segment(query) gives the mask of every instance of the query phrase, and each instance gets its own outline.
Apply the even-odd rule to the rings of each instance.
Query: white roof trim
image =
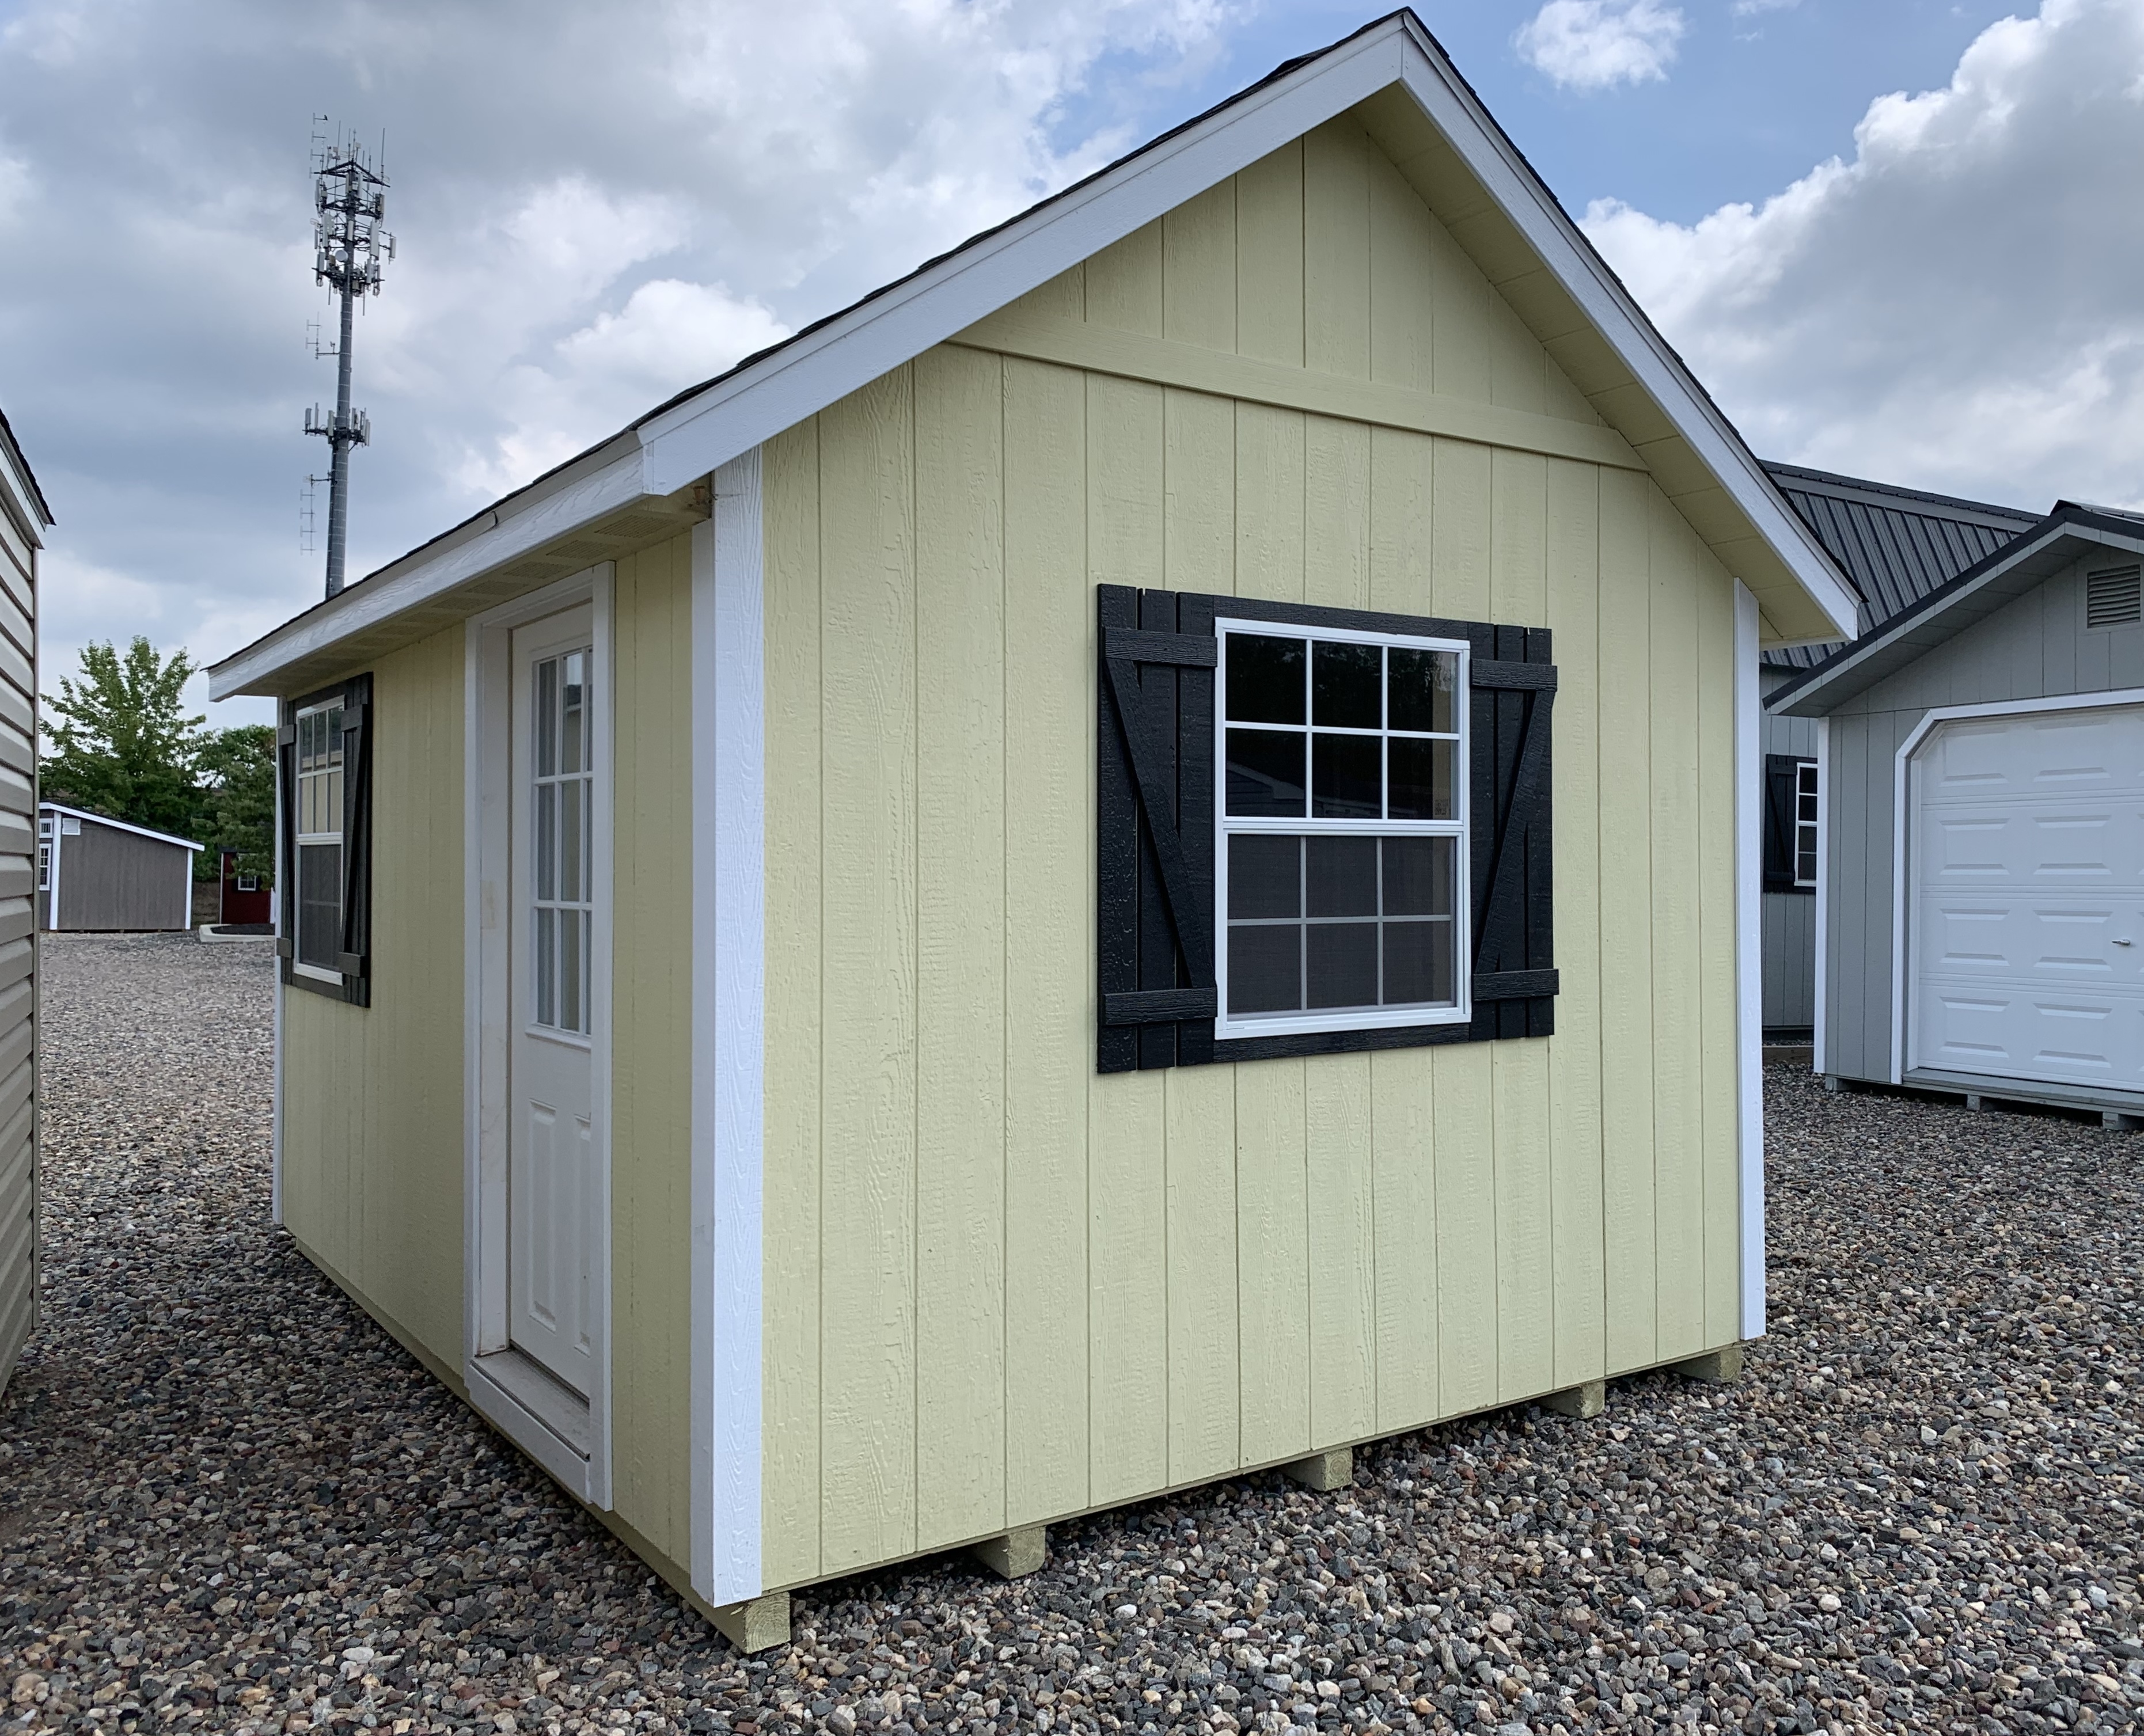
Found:
[[[125,831],[196,852],[203,851],[206,846],[200,843],[164,834],[131,823],[120,821],[106,816],[48,801],[41,801],[38,805],[39,814],[48,812],[75,817],[102,826]]]
[[[365,627],[377,623],[643,495],[670,495],[969,326],[1275,150],[1397,82],[1408,90],[1720,484],[1845,637],[1858,626],[1856,603],[1814,536],[1787,507],[1750,452],[1510,143],[1412,13],[1400,13],[1337,44],[1137,153],[1086,185],[1056,197],[655,414],[616,439],[635,449],[598,470],[429,556],[419,551],[211,668],[211,696],[225,698]]]

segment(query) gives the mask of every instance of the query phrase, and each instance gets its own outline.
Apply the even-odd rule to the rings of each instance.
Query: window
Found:
[[[1817,761],[1803,761],[1797,769],[1795,831],[1795,883],[1798,887],[1814,889],[1817,883],[1819,854],[1819,806]]]
[[[531,902],[534,1022],[554,1030],[585,1035],[592,1029],[590,965],[593,907],[590,874],[593,782],[589,651],[578,649],[537,663],[531,710],[534,785],[531,808],[533,885]]]
[[[1096,1066],[1099,1073],[1553,1034],[1559,980],[1553,962],[1552,725],[1556,677],[1548,630],[1103,584],[1097,588]]]
[[[40,816],[38,822],[37,890],[43,891],[49,890],[52,844],[53,826],[52,817]]]
[[[256,893],[259,890],[260,883],[258,875],[241,872],[235,876],[235,889],[241,893]]]
[[[1819,865],[1820,776],[1817,760],[1794,755],[1768,754],[1765,757],[1763,855],[1763,884],[1765,892],[1811,893],[1816,889]]]
[[[281,809],[281,903],[277,950],[284,962],[283,981],[360,1004],[369,1004],[370,751],[370,677],[362,676],[288,706],[279,739],[279,798]]]
[[[341,697],[300,711],[296,717],[297,797],[295,888],[298,908],[295,961],[298,970],[340,981],[342,927],[342,863],[345,763],[343,702]]]
[[[1218,620],[1218,718],[1225,763],[1216,849],[1219,1037],[1464,1020],[1464,945],[1457,901],[1465,839],[1464,741],[1466,643],[1352,632],[1287,634],[1270,624]]]

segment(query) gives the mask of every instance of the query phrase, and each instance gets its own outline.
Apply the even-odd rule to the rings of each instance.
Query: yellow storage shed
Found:
[[[1410,12],[1397,13],[1275,74],[1150,146],[650,415],[217,666],[215,692],[275,695],[284,714],[275,1211],[310,1258],[743,1644],[780,1638],[794,1587],[964,1545],[1017,1572],[1055,1520],[1267,1466],[1328,1476],[1352,1444],[1733,1347],[1763,1327],[1757,824],[1759,649],[1849,633],[1854,603],[1819,544]]]

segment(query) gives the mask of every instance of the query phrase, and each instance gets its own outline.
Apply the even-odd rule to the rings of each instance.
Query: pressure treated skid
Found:
[[[1455,185],[1455,158],[1391,91],[1283,143],[999,308],[773,429],[619,546],[543,577],[593,601],[609,715],[607,1208],[604,1521],[742,1645],[775,1644],[801,1587],[958,1550],[1009,1575],[1041,1566],[1051,1524],[1258,1471],[1338,1490],[1362,1444],[1523,1401],[1589,1416],[1615,1376],[1669,1366],[1722,1378],[1762,1313],[1755,1137],[1755,909],[1738,896],[1738,742],[1754,757],[1758,605],[1716,552],[1735,547],[1727,491],[1661,409],[1613,398],[1591,326],[1543,338],[1519,311],[1556,305],[1476,203],[1444,221],[1422,190]],[[1502,625],[1553,637],[1553,1034],[1120,1073],[1097,1070],[1097,593],[1105,586]],[[280,1021],[279,1210],[301,1247],[452,1381],[468,1350],[465,1247],[483,1136],[467,1083],[482,1017],[466,965],[500,919],[476,871],[480,622],[400,637],[391,621],[352,630],[375,690],[371,1007],[285,994]],[[726,897],[740,778],[749,790],[749,927]],[[1822,613],[1795,549],[1766,548],[1780,608]],[[290,680],[335,678],[328,648],[293,647]],[[719,1045],[750,1027],[749,1068]]]

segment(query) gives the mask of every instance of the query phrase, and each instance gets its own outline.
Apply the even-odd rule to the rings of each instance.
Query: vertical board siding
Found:
[[[1647,478],[968,349],[934,351],[774,443],[767,466],[768,990],[767,1580],[789,1585],[1520,1399],[1724,1342],[1717,1301],[1736,1285],[1732,1045],[1733,983],[1731,583]],[[1551,627],[1556,632],[1557,1034],[1548,1039],[1096,1074],[1094,585],[1107,583]],[[1218,350],[1561,414],[1591,414],[1390,163],[1345,122],[1313,133],[1034,292],[1031,306]]]
[[[611,1381],[613,1506],[622,1517],[674,1562],[690,1561],[690,952],[678,940],[692,932],[690,811],[678,793],[691,788],[691,564],[689,533],[615,563],[613,613],[613,755],[611,1178],[612,1255]]]
[[[360,1009],[299,990],[285,991],[283,1201],[285,1227],[375,1308],[449,1367],[459,1368],[463,1352],[463,900],[455,892],[463,875],[464,632],[456,627],[383,657],[375,665],[375,851],[372,869],[371,1008]]]

